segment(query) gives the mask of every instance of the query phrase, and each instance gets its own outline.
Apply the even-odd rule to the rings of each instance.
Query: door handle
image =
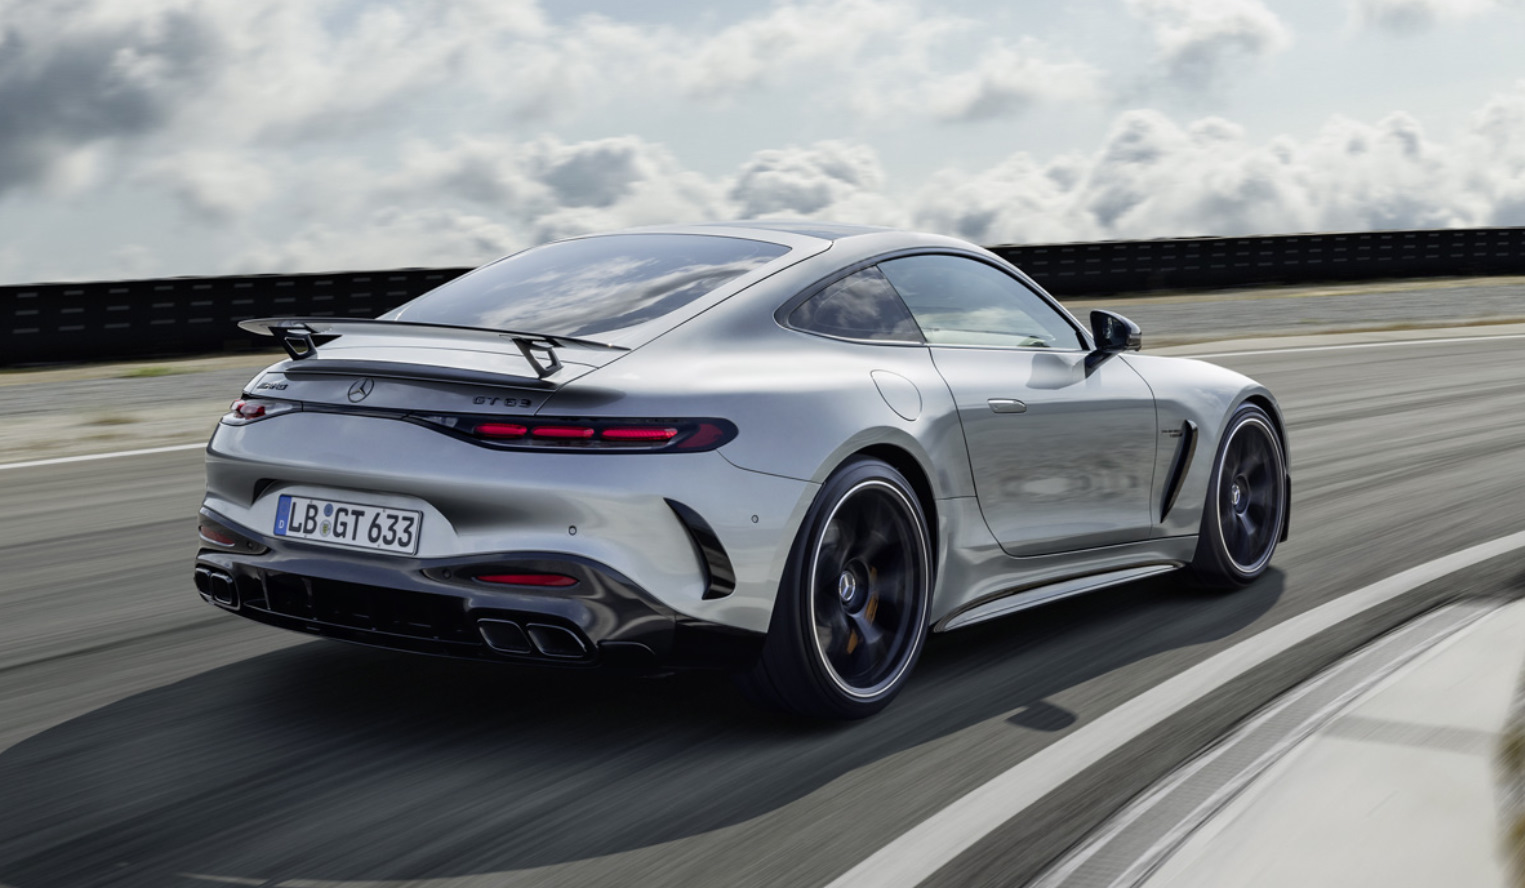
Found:
[[[996,413],[1025,413],[1027,409],[1027,405],[1022,401],[1014,399],[989,399],[988,402],[991,410]]]

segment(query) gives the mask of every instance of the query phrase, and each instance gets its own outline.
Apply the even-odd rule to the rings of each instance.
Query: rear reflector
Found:
[[[203,521],[198,528],[199,535],[202,540],[224,547],[234,547],[237,543],[237,539],[221,529]]]
[[[687,450],[704,450],[719,446],[735,435],[734,430],[729,430],[711,422],[700,422],[693,434],[683,441],[680,449]]]
[[[524,573],[522,574],[498,574],[478,575],[475,579],[482,582],[507,585],[562,588],[576,585],[578,581],[573,577],[557,574]]]

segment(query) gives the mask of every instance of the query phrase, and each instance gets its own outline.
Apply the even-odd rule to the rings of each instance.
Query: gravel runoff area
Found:
[[[1462,335],[1525,332],[1525,277],[1378,282],[1368,284],[1144,295],[1064,300],[1067,307],[1084,322],[1091,308],[1106,308],[1125,314],[1143,327],[1145,349],[1185,355],[1213,348],[1270,348],[1297,345],[1300,337],[1331,333],[1368,333],[1373,340],[1435,334],[1439,328]],[[0,384],[0,464],[50,458],[182,444],[205,440],[223,412],[257,370],[281,357],[274,346],[262,353],[2,371]]]

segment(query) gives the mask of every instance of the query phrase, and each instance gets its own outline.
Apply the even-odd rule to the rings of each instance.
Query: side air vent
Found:
[[[1176,455],[1168,475],[1161,513],[1161,521],[1169,514],[1184,483],[1186,475],[1193,457],[1198,437],[1198,427],[1193,421],[1185,420],[1178,435],[1179,442]]]
[[[706,586],[703,598],[708,600],[726,597],[734,591],[736,583],[734,568],[717,535],[709,524],[693,509],[668,498],[667,503],[685,527],[699,555],[700,562],[705,568]]]

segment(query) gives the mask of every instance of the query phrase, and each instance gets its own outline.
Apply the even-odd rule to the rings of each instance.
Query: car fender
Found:
[[[1144,354],[1131,354],[1121,357],[1147,381],[1154,393],[1161,444],[1156,461],[1152,494],[1158,536],[1181,536],[1198,534],[1213,461],[1231,416],[1245,403],[1254,401],[1271,415],[1290,468],[1290,458],[1284,419],[1276,399],[1266,387],[1243,374],[1200,360]],[[1170,493],[1176,464],[1188,448],[1191,453],[1173,497]],[[1191,442],[1187,422],[1194,428],[1195,440]],[[1169,499],[1169,511],[1163,511]]]

